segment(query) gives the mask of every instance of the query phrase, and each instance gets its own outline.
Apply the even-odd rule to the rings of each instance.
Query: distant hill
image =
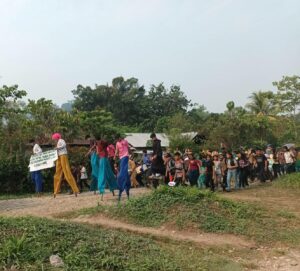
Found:
[[[67,103],[63,103],[61,106],[61,109],[68,112],[72,111],[73,103],[73,101],[68,101]]]

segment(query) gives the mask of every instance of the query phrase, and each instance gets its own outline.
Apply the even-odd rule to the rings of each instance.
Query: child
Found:
[[[80,175],[79,182],[80,192],[84,191],[83,190],[83,186],[85,185],[90,191],[90,187],[87,181],[88,179],[87,171],[85,166],[84,165],[80,165]]]
[[[182,159],[181,158],[180,153],[176,152],[174,155],[175,165],[175,171],[174,182],[176,183],[176,187],[177,186],[181,184],[182,186],[185,182],[185,174],[184,163]]]
[[[206,184],[205,186],[206,180],[206,165],[205,161],[202,161],[200,168],[200,173],[197,183],[198,181],[198,186],[200,189],[205,188],[206,188]]]
[[[166,171],[165,176],[165,183],[169,185],[170,186],[174,186],[175,182],[174,183],[175,171],[175,162],[172,157],[170,153],[166,153],[164,156],[165,162]]]
[[[214,155],[213,160],[213,179],[216,187],[218,188],[219,184],[223,183],[222,182],[222,170],[221,161],[219,159],[218,155]]]

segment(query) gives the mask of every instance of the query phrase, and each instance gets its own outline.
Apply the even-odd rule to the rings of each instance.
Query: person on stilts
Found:
[[[114,197],[114,190],[119,188],[118,187],[117,181],[109,163],[107,149],[108,143],[103,140],[99,140],[101,141],[97,141],[97,153],[99,158],[98,179],[98,188],[101,196],[101,200],[103,200],[103,196],[105,191],[105,189],[106,183],[113,195]]]
[[[120,202],[122,194],[125,189],[127,196],[128,200],[129,198],[129,193],[131,186],[130,177],[128,171],[129,154],[130,152],[128,141],[125,139],[120,135],[119,134],[118,139],[116,145],[116,157],[118,156],[120,160],[120,164],[119,168],[120,168],[117,178],[119,189],[119,194],[118,199]]]
[[[60,134],[55,132],[52,136],[52,140],[56,141],[57,143],[56,148],[58,156],[58,160],[56,162],[56,172],[54,176],[54,198],[56,197],[57,193],[59,193],[61,185],[62,178],[62,174],[63,175],[70,186],[76,198],[79,191],[79,190],[76,184],[76,182],[73,176],[71,171],[69,162],[67,152],[66,142],[62,139]]]

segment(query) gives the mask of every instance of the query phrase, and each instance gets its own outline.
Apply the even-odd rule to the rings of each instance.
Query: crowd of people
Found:
[[[129,198],[129,192],[132,187],[151,186],[155,188],[160,184],[172,186],[197,186],[201,189],[207,188],[213,191],[220,190],[229,192],[233,189],[242,189],[248,187],[250,182],[258,181],[263,182],[268,180],[272,181],[282,175],[300,171],[300,153],[293,147],[286,146],[276,149],[269,145],[264,149],[241,149],[234,151],[230,151],[225,148],[218,150],[202,150],[198,153],[193,153],[192,149],[186,149],[182,152],[177,147],[174,151],[162,149],[161,142],[153,132],[150,136],[153,143],[151,151],[143,150],[142,156],[131,151],[130,145],[125,138],[119,135],[116,142],[108,142],[102,139],[90,139],[90,149],[86,155],[90,160],[91,173],[88,172],[86,165],[82,164],[78,167],[69,165],[66,142],[62,139],[60,134],[56,133],[51,137],[56,143],[58,158],[56,162],[56,172],[54,176],[54,198],[60,191],[63,178],[68,183],[75,196],[85,188],[96,193],[97,189],[102,197],[107,187],[115,195],[114,191],[119,190],[118,197],[120,201],[123,191]],[[34,171],[32,176],[38,195],[42,188],[42,176],[40,171]],[[37,143],[33,146],[33,153],[38,154],[43,151]]]

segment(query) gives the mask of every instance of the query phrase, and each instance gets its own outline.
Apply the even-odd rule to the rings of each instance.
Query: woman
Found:
[[[120,135],[116,144],[116,150],[115,157],[119,156],[120,162],[119,171],[117,179],[118,183],[119,191],[118,201],[119,200],[120,202],[123,191],[125,190],[127,195],[127,198],[129,198],[129,194],[131,186],[129,173],[128,172],[128,171],[129,151],[130,153],[128,141],[123,138]]]
[[[238,173],[239,179],[239,188],[244,188],[247,186],[249,186],[248,181],[249,163],[247,159],[245,154],[240,152],[237,154],[238,160],[238,167],[239,175]]]
[[[139,184],[136,178],[137,174],[136,168],[137,168],[136,164],[132,156],[131,156],[129,160],[129,171],[131,183],[131,187],[137,188],[139,185]]]
[[[233,179],[235,183],[235,187],[236,189],[238,188],[237,171],[237,166],[238,168],[237,162],[233,157],[232,153],[228,152],[226,155],[227,161],[226,159],[227,171],[227,186],[226,191],[229,192],[231,191],[231,179]]]
[[[114,174],[111,168],[111,166],[108,159],[107,149],[108,143],[103,140],[99,140],[101,141],[97,141],[97,152],[99,159],[98,181],[98,188],[101,195],[101,200],[103,200],[103,196],[105,191],[105,185],[107,184],[109,188],[113,195],[114,195],[114,190],[118,188],[117,182]]]
[[[90,185],[90,191],[93,191],[95,195],[97,190],[98,185],[98,181],[99,163],[99,158],[97,154],[96,147],[96,142],[95,140],[91,140],[90,145],[91,148],[90,149],[86,156],[89,156],[90,154],[90,160],[92,171],[91,177],[92,181]]]
[[[197,185],[197,181],[199,177],[201,164],[201,161],[197,160],[192,153],[189,153],[188,156],[188,173],[187,173],[189,181],[191,186],[195,186]]]
[[[56,141],[56,148],[58,156],[58,160],[56,162],[56,172],[54,176],[54,197],[55,199],[57,193],[59,193],[61,184],[62,176],[63,175],[70,186],[76,198],[79,191],[76,182],[73,176],[71,171],[69,162],[67,152],[66,142],[62,139],[60,134],[55,132],[52,136],[52,140]]]
[[[175,170],[174,181],[176,184],[176,186],[181,185],[179,184],[184,185],[185,183],[185,174],[184,163],[182,159],[181,158],[180,153],[176,152],[174,155],[174,166]]]
[[[166,153],[164,156],[165,168],[166,168],[165,177],[165,184],[167,184],[171,187],[174,182],[175,170],[175,162],[170,153]]]
[[[213,157],[213,175],[214,185],[218,190],[218,186],[222,184],[222,175],[223,177],[222,166],[220,159],[219,161],[219,156],[215,154]]]

